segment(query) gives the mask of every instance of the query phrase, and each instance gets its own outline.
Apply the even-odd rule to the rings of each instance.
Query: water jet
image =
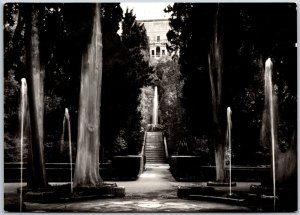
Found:
[[[155,128],[157,126],[158,122],[158,90],[156,85],[154,88],[153,106],[153,111],[152,120],[152,124]]]
[[[20,161],[21,165],[20,170],[20,190],[19,188],[20,195],[20,212],[22,212],[23,200],[23,154],[24,136],[24,132],[25,116],[27,109],[27,85],[26,80],[27,79],[23,78],[21,80],[21,95],[20,114]]]
[[[70,117],[69,113],[68,108],[65,108],[65,112],[63,122],[63,129],[61,141],[61,153],[62,151],[65,140],[64,135],[65,137],[65,127],[67,127],[67,133],[69,153],[70,172],[70,184],[71,188],[70,189],[71,193],[73,193],[73,167],[72,154],[72,150],[71,133]]]

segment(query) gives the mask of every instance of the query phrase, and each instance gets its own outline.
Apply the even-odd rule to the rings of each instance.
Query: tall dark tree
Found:
[[[160,116],[160,124],[165,127],[165,134],[167,138],[168,148],[170,154],[173,154],[175,152],[179,142],[183,139],[186,131],[185,124],[185,117],[184,110],[181,103],[183,82],[180,78],[180,71],[177,59],[163,60],[159,61],[155,67],[156,73],[159,73],[161,78],[157,81],[159,83],[158,87],[159,91],[159,106],[161,115]]]
[[[108,152],[108,156],[111,156],[113,147],[113,143],[119,132],[124,116],[122,110],[122,99],[124,99],[122,85],[124,78],[124,48],[122,45],[120,36],[118,34],[119,24],[122,20],[123,12],[119,3],[104,3],[102,9],[103,40],[103,77],[102,94],[101,117],[101,138],[105,151]]]
[[[222,107],[223,97],[222,93],[223,81],[223,43],[220,30],[220,21],[219,8],[217,5],[214,17],[214,28],[211,41],[210,49],[208,55],[208,68],[210,79],[210,81],[212,104],[213,137],[212,138],[215,149],[216,176],[216,181],[225,181],[224,156],[225,152],[224,129],[221,123],[222,115],[225,111],[222,111],[223,105]]]
[[[27,186],[32,189],[42,188],[47,186],[47,182],[46,175],[44,157],[44,125],[43,127],[44,119],[44,77],[45,73],[44,68],[44,63],[40,60],[39,33],[39,14],[40,10],[38,5],[27,5],[23,7],[27,11],[23,13],[26,25],[25,35],[26,53],[26,61],[28,89],[29,109],[30,114],[31,134],[32,139],[28,147],[28,177]]]
[[[138,108],[140,101],[141,88],[146,85],[149,81],[150,74],[152,73],[152,69],[149,65],[149,46],[145,27],[140,23],[136,19],[135,15],[133,15],[133,11],[126,10],[122,24],[122,32],[121,39],[126,51],[124,53],[127,57],[125,61],[126,68],[126,99],[127,97],[126,105],[126,115],[124,127],[127,134],[126,140],[128,143],[128,147],[131,153],[137,153],[141,150],[142,140],[141,120],[142,120],[141,114]]]
[[[221,33],[223,58],[222,63],[223,72],[222,105],[220,112],[220,125],[225,129],[224,123],[226,115],[225,111],[227,106],[232,107],[233,115],[233,148],[234,156],[233,162],[241,164],[248,164],[269,163],[268,159],[264,159],[268,156],[267,146],[260,146],[260,133],[263,105],[263,62],[270,56],[274,63],[274,74],[275,92],[278,96],[279,120],[278,138],[282,148],[289,147],[295,126],[296,112],[296,95],[295,91],[296,81],[296,50],[295,46],[296,40],[296,15],[295,4],[235,4],[219,4],[219,28]],[[170,50],[180,50],[179,62],[181,67],[181,76],[184,81],[183,92],[183,105],[186,111],[188,133],[194,136],[198,136],[205,132],[212,138],[216,135],[210,132],[214,130],[211,96],[208,61],[207,56],[210,51],[211,38],[213,38],[215,8],[218,4],[200,4],[174,3],[173,7],[169,7],[165,10],[171,13],[170,25],[171,29],[168,33],[168,38],[171,43]],[[197,99],[202,100],[198,104],[193,101]],[[287,114],[288,109],[291,114]],[[292,115],[294,120],[290,116]]]
[[[80,94],[79,103],[78,130],[76,163],[74,177],[74,187],[88,187],[101,185],[103,182],[99,172],[99,161],[100,139],[100,118],[101,96],[102,74],[102,36],[100,18],[100,4],[91,5],[94,7],[93,20],[89,42],[82,55],[81,76]]]
[[[126,142],[126,146],[122,153],[128,154],[137,154],[139,151],[142,143],[141,122],[141,115],[138,109],[139,103],[140,89],[146,84],[152,71],[149,66],[147,56],[144,54],[148,52],[148,46],[146,32],[144,27],[136,21],[132,11],[127,11],[122,22],[122,34],[120,40],[116,39],[114,44],[111,45],[111,49],[104,56],[107,61],[104,66],[103,99],[103,113],[105,124],[103,137],[108,146],[111,147],[113,142],[117,149],[120,141]],[[106,39],[110,45],[112,37],[111,37]]]

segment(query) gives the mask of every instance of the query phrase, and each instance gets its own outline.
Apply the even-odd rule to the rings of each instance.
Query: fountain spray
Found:
[[[158,93],[157,86],[155,86],[154,91],[153,106],[153,117],[152,122],[153,126],[156,126],[158,122]]]
[[[266,99],[269,104],[268,108],[269,108],[270,119],[269,120],[271,132],[271,140],[272,168],[273,189],[273,193],[274,203],[273,201],[274,206],[274,210],[275,212],[276,200],[276,186],[275,161],[275,138],[274,134],[275,130],[274,125],[274,106],[273,91],[272,76],[272,72],[273,64],[270,58],[268,58],[265,63],[265,97]]]
[[[232,155],[231,142],[231,133],[232,123],[231,118],[232,112],[230,107],[228,107],[227,110],[227,136],[228,140],[229,154],[230,154],[229,157],[229,194],[231,197],[232,193],[231,176],[231,159]]]
[[[61,152],[62,152],[64,141],[65,137],[64,139],[65,128],[67,125],[68,136],[68,140],[69,154],[70,172],[70,177],[71,189],[71,193],[73,193],[73,174],[72,157],[72,150],[71,133],[70,117],[69,113],[68,108],[65,108],[65,112],[63,122],[63,130],[61,142]]]
[[[22,204],[23,198],[22,200],[23,194],[23,154],[24,136],[24,132],[25,116],[27,100],[27,85],[26,80],[27,79],[23,78],[21,80],[21,97],[20,118],[21,122],[20,129],[20,165],[21,163],[20,172],[20,212],[22,212]]]

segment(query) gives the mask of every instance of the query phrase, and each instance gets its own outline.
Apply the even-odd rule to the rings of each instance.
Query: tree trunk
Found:
[[[101,185],[103,182],[99,172],[99,161],[100,139],[100,117],[101,95],[102,71],[102,39],[100,17],[100,4],[96,4],[93,22],[92,33],[87,48],[84,52],[82,57],[81,74],[80,99],[79,104],[78,129],[77,148],[77,154],[74,178],[74,187],[85,187]]]
[[[216,181],[220,181],[221,182],[225,181],[225,177],[224,160],[224,155],[225,147],[223,143],[224,141],[222,137],[221,131],[219,127],[218,130],[219,130],[217,133],[215,139],[214,137],[215,154],[216,172]]]
[[[215,148],[216,177],[216,181],[225,181],[224,158],[224,145],[225,141],[223,137],[221,122],[222,95],[222,80],[223,66],[222,68],[223,56],[221,43],[221,39],[218,30],[218,12],[219,8],[218,8],[215,16],[213,37],[208,58],[209,73],[212,97],[212,104],[213,126],[213,136],[214,134],[213,140]]]
[[[44,94],[44,89],[43,85],[44,77],[44,69],[41,64],[40,60],[39,47],[39,40],[38,17],[38,11],[37,6],[33,5],[28,6],[29,12],[26,18],[26,58],[28,90],[29,110],[30,114],[31,136],[31,141],[28,147],[28,179],[27,186],[32,189],[42,188],[47,186],[45,167],[44,158],[44,147],[43,143],[44,139],[43,123],[44,113],[44,104],[43,100]]]
[[[280,186],[294,186],[297,182],[297,136],[296,129],[294,130],[291,142],[291,144],[289,148],[286,152],[282,152],[279,148],[280,147],[276,147],[276,184]]]
[[[285,189],[283,190],[289,190],[288,199],[290,207],[289,208],[290,211],[295,211],[297,210],[298,196],[299,195],[297,189],[298,184],[297,163],[297,128],[295,128],[293,134],[291,141],[291,144],[287,151],[283,152],[278,149],[276,155],[276,186],[280,188],[280,187]]]

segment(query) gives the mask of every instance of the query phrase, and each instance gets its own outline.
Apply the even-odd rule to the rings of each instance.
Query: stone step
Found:
[[[151,157],[147,156],[149,157],[145,156],[147,157],[145,158],[149,160],[150,159],[165,159],[165,157],[163,156],[149,156]]]
[[[146,147],[162,147],[163,149],[163,145],[161,144],[146,144]]]
[[[164,153],[164,150],[147,150],[145,151],[146,153],[149,152],[162,153]]]
[[[161,160],[163,161],[146,161],[147,164],[152,164],[165,163],[165,161]]]
[[[162,135],[151,135],[147,134],[146,138],[148,139],[150,138],[161,139],[159,140],[163,139]]]
[[[164,148],[159,146],[150,146],[145,148],[147,150],[164,150]]]
[[[145,154],[164,154],[164,151],[156,151],[152,150],[150,151],[146,151]]]
[[[153,144],[149,145],[146,145],[146,148],[164,148],[163,145],[159,144]]]
[[[163,145],[163,143],[161,142],[146,142],[146,146],[149,145]]]
[[[149,156],[147,157],[146,155],[146,159],[161,159],[159,158],[164,159],[165,159],[165,156]]]
[[[152,158],[156,157],[154,158],[161,157],[166,157],[164,155],[160,154],[155,154],[157,155],[153,154],[149,155],[150,154],[147,155],[146,153],[146,158]]]
[[[160,153],[162,154],[156,154],[152,153],[154,154],[146,154],[146,157],[164,157],[164,154]]]
[[[146,163],[155,164],[164,163],[166,162],[163,142],[163,137],[162,132],[147,132],[146,143],[145,147]]]
[[[160,151],[150,150],[151,151],[147,151],[144,153],[149,154],[164,154],[164,151]]]
[[[164,157],[164,154],[162,153],[147,153],[145,154],[147,158],[148,155],[148,157],[155,156],[160,156]]]
[[[161,160],[165,160],[165,158],[161,158],[163,157],[159,158],[146,158],[146,161],[154,161]]]
[[[144,154],[149,155],[164,155],[164,152],[147,152]]]
[[[163,145],[159,144],[154,144],[150,145],[146,145],[146,148],[164,148]]]
[[[162,132],[149,132],[151,131],[147,132],[147,135],[162,135]]]
[[[164,152],[164,150],[162,149],[146,149],[145,152]]]
[[[146,158],[150,158],[159,157],[164,157],[162,158],[166,157],[162,154],[150,154],[152,155],[148,154],[148,156],[146,153]]]
[[[154,145],[146,145],[146,148],[163,148],[161,149],[165,148],[163,146],[159,144],[154,144],[156,145],[152,144]]]
[[[156,159],[154,160],[146,160],[146,162],[165,162],[165,159]]]
[[[162,164],[167,162],[164,161],[149,161],[145,163],[149,164]]]
[[[163,138],[163,136],[161,135],[151,135],[147,134],[146,139],[152,138],[157,139],[158,139],[162,140]]]
[[[164,152],[164,150],[160,149],[147,149],[144,151],[149,152]]]
[[[166,162],[159,161],[157,162],[146,162],[146,164],[164,164]]]
[[[156,146],[146,146],[146,149],[164,149],[164,147],[158,145]]]
[[[146,144],[162,144],[162,141],[158,140],[146,140]]]
[[[152,156],[164,156],[164,154],[162,153],[146,153],[146,156],[149,156],[147,157]]]
[[[146,159],[149,158],[161,158],[159,157],[163,158],[166,156],[162,155],[146,155]]]

